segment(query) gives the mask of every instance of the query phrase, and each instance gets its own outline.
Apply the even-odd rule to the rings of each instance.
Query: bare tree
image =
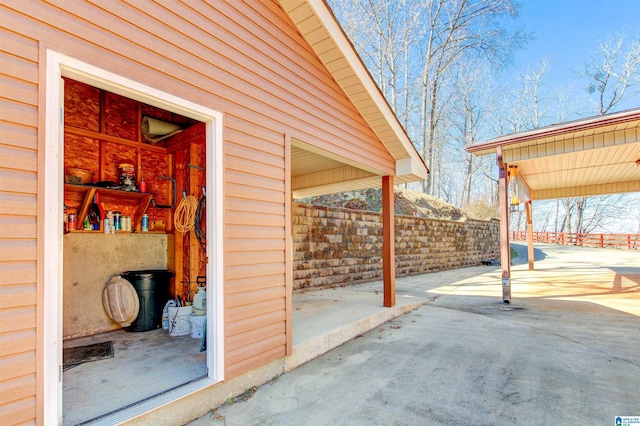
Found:
[[[424,160],[433,170],[425,184],[425,193],[436,194],[436,184],[440,170],[434,167],[437,160],[437,155],[445,137],[440,127],[444,121],[439,112],[449,110],[442,107],[445,89],[444,83],[451,67],[469,60],[478,63],[485,61],[499,67],[507,60],[512,50],[520,46],[527,40],[527,36],[519,32],[507,33],[499,25],[499,17],[506,15],[517,16],[515,4],[509,0],[482,0],[474,2],[463,0],[432,0],[426,10],[425,22],[428,29],[423,45],[423,57],[420,113],[421,133],[420,146]]]
[[[598,51],[588,60],[584,64],[580,75],[586,79],[587,83],[586,90],[591,95],[595,95],[595,99],[590,99],[595,105],[598,115],[610,113],[630,94],[630,90],[640,83],[640,40],[636,37],[625,50],[624,35],[620,35],[615,38],[610,38],[598,44]],[[563,200],[567,203],[573,205],[575,213],[575,226],[576,232],[585,232],[602,222],[604,214],[611,214],[613,207],[603,208],[600,198],[579,197]],[[585,212],[591,212],[591,217],[585,219]],[[592,199],[595,205],[589,206]]]
[[[543,60],[540,64],[517,77],[518,86],[511,88],[506,88],[507,92],[502,96],[503,102],[503,107],[494,117],[494,131],[498,134],[514,133],[539,128],[549,124],[550,116],[550,104],[554,102],[555,96],[553,92],[546,92],[544,88],[546,83],[545,78],[549,68],[548,60]]]
[[[515,48],[522,46],[529,37],[520,31],[507,31],[500,25],[504,17],[517,17],[514,0],[359,0],[348,2],[330,0],[338,18],[406,129],[431,171],[429,180],[424,183],[423,191],[437,195],[443,145],[448,137],[449,120],[454,105],[450,102],[452,94],[457,88],[449,84],[456,72],[453,68],[465,62],[479,63],[487,62],[496,67],[502,66]]]
[[[473,63],[469,63],[458,67],[456,86],[455,117],[454,116],[456,134],[450,139],[458,145],[455,150],[459,161],[463,164],[461,168],[463,176],[462,192],[460,198],[460,206],[464,207],[471,202],[472,180],[481,159],[474,156],[467,151],[467,147],[479,141],[479,136],[485,132],[490,110],[494,104],[493,91],[487,89],[487,82],[491,80],[489,70]],[[489,173],[490,170],[483,170]]]
[[[384,95],[406,129],[410,126],[412,102],[411,79],[411,72],[417,52],[421,21],[423,2],[412,0],[358,0],[349,2],[332,1],[334,10],[345,31],[362,57]]]
[[[598,46],[598,52],[585,62],[579,74],[586,79],[588,83],[586,89],[590,95],[596,94],[592,101],[596,106],[598,114],[605,114],[614,110],[619,103],[627,96],[630,89],[640,83],[639,75],[640,67],[640,40],[637,38],[632,41],[628,49],[624,50],[624,35],[620,35],[616,38],[611,38],[600,42]]]

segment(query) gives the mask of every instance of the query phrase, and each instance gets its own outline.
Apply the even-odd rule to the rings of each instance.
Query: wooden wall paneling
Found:
[[[142,105],[139,101],[136,106],[136,139],[139,144],[142,144],[141,119],[142,121]],[[142,167],[142,151],[140,147],[138,147],[136,154],[135,174],[136,184],[140,190],[141,173]]]
[[[167,150],[161,146],[150,145],[145,143],[140,144],[136,141],[125,139],[115,136],[105,134],[91,130],[82,129],[71,126],[65,126],[65,133],[67,134],[93,138],[104,141],[141,149],[145,151],[150,151],[162,153],[166,153]]]
[[[170,211],[171,221],[171,229],[173,230],[174,238],[175,280],[175,289],[176,295],[181,295],[183,292],[184,280],[185,282],[184,264],[185,260],[183,247],[184,245],[184,235],[181,233],[176,231],[173,225],[173,215]],[[174,166],[172,167],[173,171],[173,175],[176,180],[176,187],[183,187],[185,178],[184,175],[184,167],[181,166],[184,164],[184,151],[178,150],[169,155],[171,162]]]
[[[138,102],[137,104],[137,108],[136,129],[136,140],[140,143],[144,142],[141,140],[143,139],[142,134],[141,128],[142,120],[142,112],[143,108],[142,107],[142,103]],[[139,176],[136,177],[139,179]]]
[[[104,140],[100,140],[99,145],[99,176],[98,181],[103,181],[107,180],[106,177],[106,168],[107,170],[106,163],[106,149],[105,142]]]
[[[102,108],[101,108],[103,92],[99,89],[72,79],[64,78],[64,125],[100,132],[101,126]]]
[[[196,281],[196,278],[193,274],[191,251],[191,246],[194,232],[190,231],[184,234],[182,250],[183,250],[183,258],[184,282],[183,293],[185,297],[187,297],[192,283]],[[188,191],[191,184],[191,178],[190,169],[186,164],[190,162],[191,156],[191,145],[190,143],[184,147],[183,161],[176,166],[180,168],[184,178],[182,185],[176,187],[178,204],[183,198],[183,190]]]
[[[174,223],[174,213],[175,209],[166,209],[165,215],[166,227],[166,231],[174,231],[175,228]],[[175,173],[176,165],[181,163],[175,162],[175,157],[167,155],[167,171],[169,175],[175,177]],[[175,189],[173,189],[177,191],[177,184]],[[172,203],[173,199],[168,202]],[[164,184],[168,184],[166,180]]]
[[[128,98],[109,92],[104,92],[104,133],[108,135],[114,136],[134,141],[138,141],[138,128],[137,119],[138,115],[137,108],[138,102]]]
[[[100,141],[96,139],[92,138],[78,136],[65,133],[64,140],[64,166],[69,167],[82,168],[94,172],[94,181],[100,180]]]
[[[189,177],[189,186],[187,191],[187,195],[191,195],[197,198],[199,197],[202,181],[201,177],[202,173],[197,167],[199,167],[199,150],[200,144],[191,143],[189,153],[189,163],[187,166]],[[199,246],[194,230],[189,232],[189,254],[190,276],[191,277],[189,291],[197,290],[197,276],[200,275],[200,256],[201,252]]]
[[[105,162],[107,157],[105,150],[104,139],[100,139],[100,177],[99,182],[106,180],[105,174],[106,166]],[[105,95],[104,90],[100,90],[100,107],[98,121],[100,125],[99,131],[101,135],[104,135],[105,124],[104,123],[104,97]]]
[[[207,148],[206,143],[206,128],[203,124],[205,128],[203,135],[198,142],[198,159],[197,164],[204,169],[201,169],[199,174],[200,180],[197,196],[199,198],[203,196],[203,187],[206,193],[206,179],[207,175],[206,164],[206,152]],[[198,250],[199,256],[199,276],[206,276],[206,268],[208,261],[206,252],[201,249]],[[201,228],[202,232],[206,235],[206,202],[205,207],[202,213]],[[206,251],[206,241],[204,247]]]
[[[106,94],[104,90],[100,90],[100,97],[99,124],[99,132],[102,134],[106,134],[105,129],[106,129],[105,116],[105,98]]]
[[[159,176],[172,176],[174,172],[168,172],[171,168],[170,163],[170,157],[163,148],[163,152],[150,151],[145,149],[140,149],[140,159],[141,169],[139,170],[143,175],[145,180],[147,193],[152,193],[156,204],[161,205],[170,205],[173,200],[171,194],[171,189],[172,183],[168,180],[159,178]],[[171,209],[165,209],[150,207],[147,213],[149,217],[150,224],[156,221],[163,221],[165,224],[165,229],[169,229],[167,216]]]
[[[136,164],[136,147],[124,146],[109,142],[102,142],[105,148],[104,153],[105,168],[104,173],[104,180],[111,181],[118,183],[119,181],[120,172],[118,166],[123,163]]]
[[[190,241],[190,237],[189,233],[183,235],[182,244],[181,248],[183,261],[181,266],[183,273],[182,287],[182,291],[181,295],[187,296],[190,287],[190,283],[195,280],[191,274],[191,269],[189,253]],[[176,234],[181,234],[181,233],[176,230]]]

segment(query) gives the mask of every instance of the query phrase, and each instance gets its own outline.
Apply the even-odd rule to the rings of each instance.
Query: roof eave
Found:
[[[472,145],[467,148],[467,152],[480,156],[495,153],[497,146],[503,146],[503,147],[559,135],[564,135],[633,121],[640,120],[640,108],[610,114],[595,116],[569,122],[557,124],[533,130],[498,137],[483,143]]]
[[[348,65],[352,73],[347,76],[343,73],[339,76],[333,75],[336,82],[342,87],[344,91],[393,157],[399,162],[406,159],[411,159],[411,167],[409,174],[418,180],[425,179],[429,172],[427,167],[377,85],[338,22],[325,0],[279,0],[283,7],[321,60],[326,64],[330,61],[336,61],[336,53],[342,56]],[[312,21],[303,12],[303,5],[307,8],[321,24],[326,36],[322,43],[325,50],[319,52],[311,41],[306,36],[305,25]],[[361,98],[363,93],[372,101],[376,108],[372,111],[361,107],[363,103]],[[326,41],[332,42],[333,48],[327,50]],[[349,81],[349,91],[343,86],[343,82]],[[359,87],[355,90],[353,80],[354,76]],[[383,134],[391,134],[393,137],[384,137]],[[356,91],[359,95],[357,100],[354,95]],[[380,114],[385,120],[381,123]],[[309,30],[318,31],[317,27]],[[395,174],[400,177],[400,172]]]

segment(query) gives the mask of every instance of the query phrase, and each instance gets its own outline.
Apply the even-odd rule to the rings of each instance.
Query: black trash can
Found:
[[[130,271],[121,273],[120,276],[130,282],[136,291],[139,301],[139,312],[137,317],[130,326],[125,327],[125,331],[140,332],[153,330],[161,327],[162,315],[163,308],[169,297],[169,292],[170,280],[174,273],[167,270],[142,270],[140,271]]]

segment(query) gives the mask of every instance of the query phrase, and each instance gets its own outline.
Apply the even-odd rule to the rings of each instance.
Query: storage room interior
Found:
[[[64,424],[78,424],[95,419],[206,376],[206,222],[206,127],[204,123],[73,80],[64,78],[64,177],[63,298],[64,371],[63,380]]]

